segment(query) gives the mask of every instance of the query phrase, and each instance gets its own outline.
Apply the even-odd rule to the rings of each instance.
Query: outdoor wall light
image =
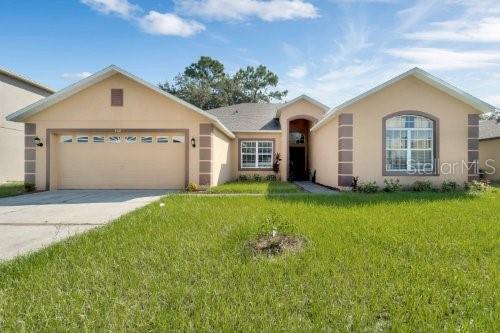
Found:
[[[34,140],[35,145],[38,147],[43,147],[43,143],[42,143],[40,138],[39,137],[35,137]]]
[[[194,149],[196,146],[196,141],[194,137],[191,139],[191,144]]]

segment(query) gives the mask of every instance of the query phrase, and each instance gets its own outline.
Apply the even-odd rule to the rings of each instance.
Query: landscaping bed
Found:
[[[8,183],[0,184],[0,198],[19,195],[24,193],[28,191],[27,190],[23,182],[6,182]]]
[[[379,193],[368,195],[348,193],[337,196],[300,195],[288,196],[171,196],[141,209],[120,218],[116,222],[51,247],[35,254],[0,265],[0,331],[327,331],[468,331],[495,332],[500,324],[499,262],[500,212],[500,194],[495,190],[477,195],[462,193]],[[271,229],[308,240],[300,251],[289,251],[277,256],[255,255],[249,245]]]
[[[289,182],[275,181],[233,181],[217,186],[209,188],[208,193],[215,193],[219,194],[224,193],[239,193],[262,194],[291,193],[298,193],[302,191],[294,184]]]

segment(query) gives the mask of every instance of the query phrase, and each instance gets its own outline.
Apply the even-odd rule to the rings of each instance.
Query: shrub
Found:
[[[253,180],[257,182],[263,181],[262,180],[262,176],[258,174],[254,174],[253,176]]]
[[[247,175],[243,174],[240,174],[238,178],[238,181],[247,181],[249,180]]]
[[[453,181],[445,181],[442,183],[441,190],[444,192],[453,192],[459,190],[459,187],[457,183]]]
[[[190,182],[187,187],[187,191],[191,192],[195,192],[198,191],[198,185],[196,183]]]
[[[465,182],[464,187],[465,190],[471,192],[483,192],[489,189],[489,187],[488,183],[475,180],[469,182]]]
[[[359,185],[358,184],[357,190],[358,192],[367,193],[375,193],[379,191],[379,187],[375,181],[372,182],[362,183]]]
[[[277,179],[276,175],[272,174],[268,175],[265,177],[266,181],[277,181]]]
[[[399,179],[384,179],[384,186],[383,191],[386,192],[396,192],[401,190],[401,185]]]
[[[25,191],[27,192],[31,192],[35,191],[36,187],[35,188],[35,184],[31,183],[25,183],[24,186]]]
[[[431,191],[433,190],[432,183],[429,181],[416,181],[411,185],[412,191],[419,192],[426,192]]]

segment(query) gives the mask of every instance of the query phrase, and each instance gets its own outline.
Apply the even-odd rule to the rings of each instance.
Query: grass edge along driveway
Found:
[[[499,246],[499,192],[495,192],[475,196],[458,193],[411,193],[364,195],[316,196],[309,195],[257,197],[172,196],[143,208],[122,217],[112,224],[53,246],[38,253],[0,265],[0,331],[154,330],[222,331],[312,331],[321,330],[344,331],[495,331],[499,326]],[[302,235],[307,239],[307,246],[301,253],[271,259],[253,255],[248,249],[248,241],[263,230],[270,230],[270,224],[276,224],[290,232]]]

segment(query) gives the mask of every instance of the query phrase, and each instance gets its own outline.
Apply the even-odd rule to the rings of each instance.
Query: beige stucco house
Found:
[[[5,120],[5,117],[15,111],[47,96],[53,93],[51,89],[44,86],[25,77],[8,70],[0,68],[0,184],[9,181],[16,181],[23,180],[24,176],[24,164],[25,160],[24,151],[24,125],[19,123]]]
[[[279,177],[283,180],[312,178],[318,183],[333,187],[350,187],[353,177],[359,177],[360,182],[375,181],[381,184],[386,178],[399,178],[403,184],[423,179],[438,183],[447,180],[463,182],[477,177],[477,168],[468,167],[478,160],[478,121],[480,113],[493,110],[492,106],[417,68],[411,70],[333,109],[307,96],[300,96],[284,104],[242,104],[204,111],[175,97],[115,66],[111,66],[79,82],[8,116],[8,120],[25,123],[27,167],[26,181],[35,184],[38,189],[182,188],[190,182],[211,186],[235,179],[242,174],[273,175],[273,164],[279,152],[281,159]]]
[[[484,120],[480,121],[479,130],[479,150],[480,148],[479,158],[480,166],[485,178],[491,181],[500,181],[500,110],[497,110],[496,115],[496,119]]]

